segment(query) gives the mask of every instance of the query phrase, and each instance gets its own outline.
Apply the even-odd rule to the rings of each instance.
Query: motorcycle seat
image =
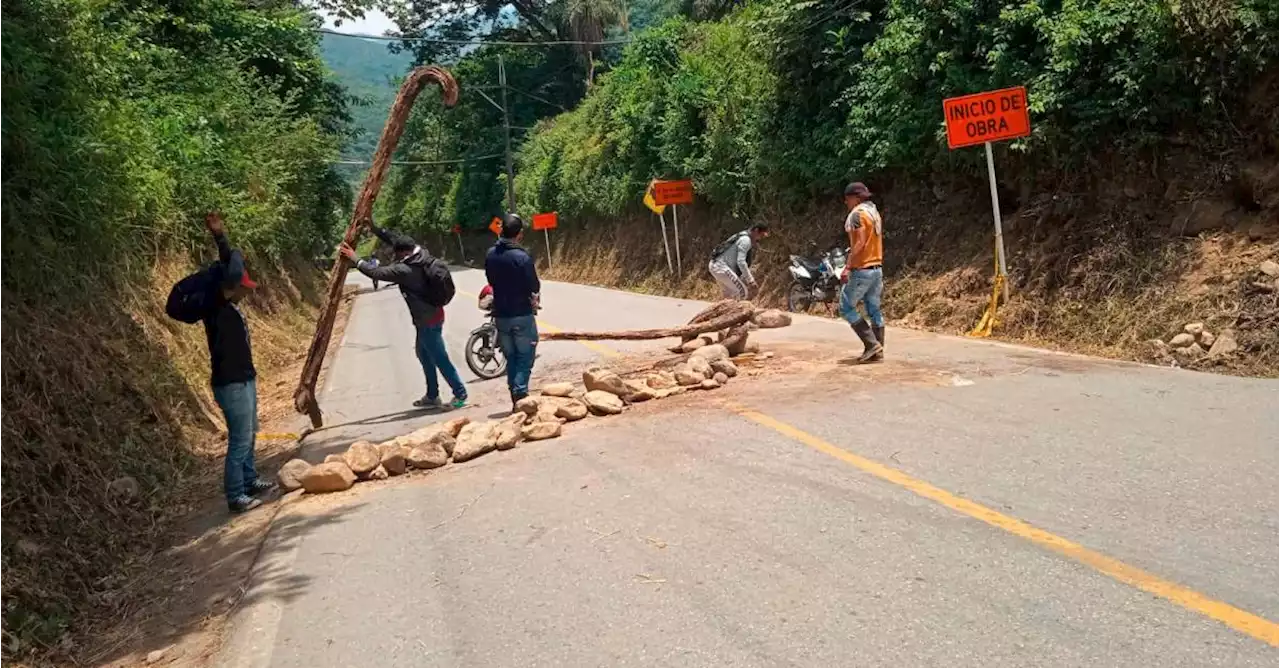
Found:
[[[812,274],[816,275],[821,272],[821,263],[820,261],[798,256],[797,257],[798,261],[801,265],[804,268]]]

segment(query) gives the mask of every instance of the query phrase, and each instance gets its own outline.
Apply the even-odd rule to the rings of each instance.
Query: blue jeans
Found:
[[[848,280],[841,292],[839,312],[852,326],[863,318],[856,308],[858,301],[864,302],[867,317],[873,326],[884,327],[884,320],[880,306],[883,287],[883,276],[881,268],[861,269],[851,272]]]
[[[528,395],[528,387],[535,358],[538,339],[537,323],[533,315],[495,319],[498,332],[499,345],[507,361],[507,377],[510,394],[513,399],[518,399]]]
[[[449,358],[443,338],[442,325],[433,326],[417,326],[416,353],[424,371],[428,399],[438,399],[440,392],[437,369],[451,388],[455,399],[463,399],[467,398],[467,392],[458,372]]]
[[[255,457],[256,434],[258,427],[256,381],[250,380],[242,383],[233,383],[213,387],[213,394],[216,402],[222,410],[228,431],[228,445],[224,469],[224,492],[229,503],[245,495],[247,488],[257,480]]]

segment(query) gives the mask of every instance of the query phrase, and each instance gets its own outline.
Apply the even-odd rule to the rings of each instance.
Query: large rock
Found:
[[[1193,323],[1189,323],[1184,326],[1184,332],[1193,336],[1193,337],[1197,337],[1206,330],[1203,323],[1199,322],[1195,322]]]
[[[727,383],[729,379],[727,375],[722,372],[718,372],[714,374],[713,379],[718,385],[723,385]]]
[[[1205,350],[1210,349],[1216,341],[1216,335],[1208,330],[1204,330],[1198,337],[1198,342]]]
[[[484,422],[482,423],[471,423],[464,426],[457,437],[453,452],[453,458],[455,462],[464,462],[496,449],[495,441],[497,422]]]
[[[678,384],[673,373],[664,371],[657,371],[649,374],[646,378],[645,382],[651,389],[658,390],[666,389],[677,386]]]
[[[542,398],[534,396],[526,396],[516,402],[515,407],[516,412],[522,413],[528,416],[536,415],[539,410],[542,403]]]
[[[721,387],[720,383],[713,379],[704,379],[700,384],[701,389],[706,390],[713,390]]]
[[[1173,353],[1175,357],[1184,362],[1193,361],[1204,356],[1205,352],[1198,344],[1192,342],[1189,346],[1174,348]]]
[[[494,429],[494,445],[497,450],[508,450],[514,448],[522,438],[521,430],[528,418],[527,414],[520,412],[515,412],[510,416],[499,421]]]
[[[563,422],[563,419],[556,415],[557,406],[541,405],[536,415],[529,418],[528,423],[545,422]]]
[[[386,480],[389,476],[388,472],[381,464],[372,470],[367,476],[367,480]]]
[[[1265,260],[1260,263],[1258,267],[1258,271],[1268,277],[1273,278],[1280,276],[1280,267],[1275,260]]]
[[[739,372],[737,365],[729,359],[715,361],[710,363],[711,370],[717,374],[721,373],[730,378],[736,377]]]
[[[464,417],[460,417],[446,421],[442,423],[442,430],[450,436],[456,438],[459,434],[464,426],[471,422],[470,418]]]
[[[623,408],[623,401],[618,395],[602,390],[593,390],[588,392],[584,395],[583,401],[591,413],[598,415],[611,415],[621,413]]]
[[[1218,334],[1214,343],[1208,352],[1211,357],[1219,357],[1229,355],[1235,353],[1239,347],[1232,330],[1228,329]]]
[[[654,391],[655,398],[660,399],[685,393],[689,388],[681,386],[675,386],[677,387],[666,388]]]
[[[440,434],[441,439],[434,439],[422,445],[412,448],[405,457],[406,462],[415,469],[430,469],[443,466],[448,462],[449,454],[442,446],[442,439],[448,439],[451,443],[454,439],[446,434]]]
[[[407,465],[406,459],[407,449],[392,440],[391,442],[382,443],[378,447],[380,455],[380,465],[389,475],[396,476],[403,474],[406,471]]]
[[[572,383],[566,382],[561,382],[544,385],[541,390],[541,394],[554,397],[568,397],[573,391],[574,387]]]
[[[280,486],[286,492],[295,490],[302,487],[300,478],[311,468],[311,464],[301,459],[291,459],[282,466],[278,474],[278,478]]]
[[[690,354],[690,359],[698,358],[706,360],[709,363],[716,360],[729,358],[729,351],[724,345],[718,344],[713,344],[698,349]]]
[[[793,323],[790,314],[776,309],[767,309],[754,314],[752,318],[752,322],[761,328],[778,328],[790,326]]]
[[[675,372],[674,376],[676,381],[679,386],[695,386],[701,383],[706,378],[703,374],[693,371],[687,366],[680,366]]]
[[[586,404],[579,400],[573,400],[565,402],[555,409],[555,415],[568,421],[576,421],[585,418],[588,414],[589,410]]]
[[[345,465],[346,463],[344,455],[339,453],[330,453],[324,458],[323,463],[341,463]]]
[[[583,372],[583,383],[588,392],[593,391],[602,391],[614,394],[620,397],[626,396],[629,390],[624,380],[615,372],[605,369],[593,368]]]
[[[707,341],[699,337],[682,343],[673,350],[682,353],[690,353],[709,344]]]
[[[687,367],[694,372],[702,375],[705,377],[709,377],[712,373],[710,361],[702,358],[692,357],[687,361]]]
[[[375,444],[367,441],[357,441],[351,445],[344,455],[344,460],[353,472],[358,476],[366,475],[379,465],[381,458],[378,448]]]
[[[653,390],[644,382],[631,380],[633,381],[626,381],[629,390],[625,397],[626,401],[633,403],[647,401],[654,398]]]
[[[524,426],[521,430],[522,436],[525,440],[532,441],[554,438],[560,436],[561,432],[561,423],[558,421],[550,422],[535,422]]]
[[[1179,348],[1186,347],[1195,343],[1195,336],[1189,333],[1181,332],[1173,337],[1168,344],[1174,348]]]
[[[307,493],[316,494],[344,491],[351,488],[357,480],[356,475],[344,461],[336,461],[323,463],[312,467],[299,478],[302,487]]]

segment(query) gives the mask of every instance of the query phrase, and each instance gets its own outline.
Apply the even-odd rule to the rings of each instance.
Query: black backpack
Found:
[[[437,258],[432,258],[421,267],[424,274],[426,289],[423,297],[427,303],[433,306],[442,308],[451,302],[457,292],[448,267],[445,262]]]
[[[200,321],[213,305],[221,274],[220,265],[215,263],[181,279],[172,287],[166,303],[166,314],[173,319],[190,325]]]

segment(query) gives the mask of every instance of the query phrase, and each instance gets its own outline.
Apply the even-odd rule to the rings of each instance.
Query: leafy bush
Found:
[[[1277,5],[1256,0],[1218,1],[1194,6],[1157,0],[1083,0],[976,3],[960,0],[901,0],[852,4],[835,0],[784,0],[751,3],[714,24],[675,19],[643,32],[577,109],[545,123],[522,149],[518,181],[521,200],[569,214],[615,215],[638,204],[647,180],[660,177],[691,177],[706,200],[734,211],[749,211],[766,201],[798,202],[834,192],[846,178],[888,171],[921,173],[976,159],[976,153],[947,151],[941,113],[942,98],[1019,84],[1028,86],[1034,134],[1009,146],[1061,167],[1104,146],[1149,144],[1184,128],[1209,136],[1230,125],[1259,74],[1275,76]]]

